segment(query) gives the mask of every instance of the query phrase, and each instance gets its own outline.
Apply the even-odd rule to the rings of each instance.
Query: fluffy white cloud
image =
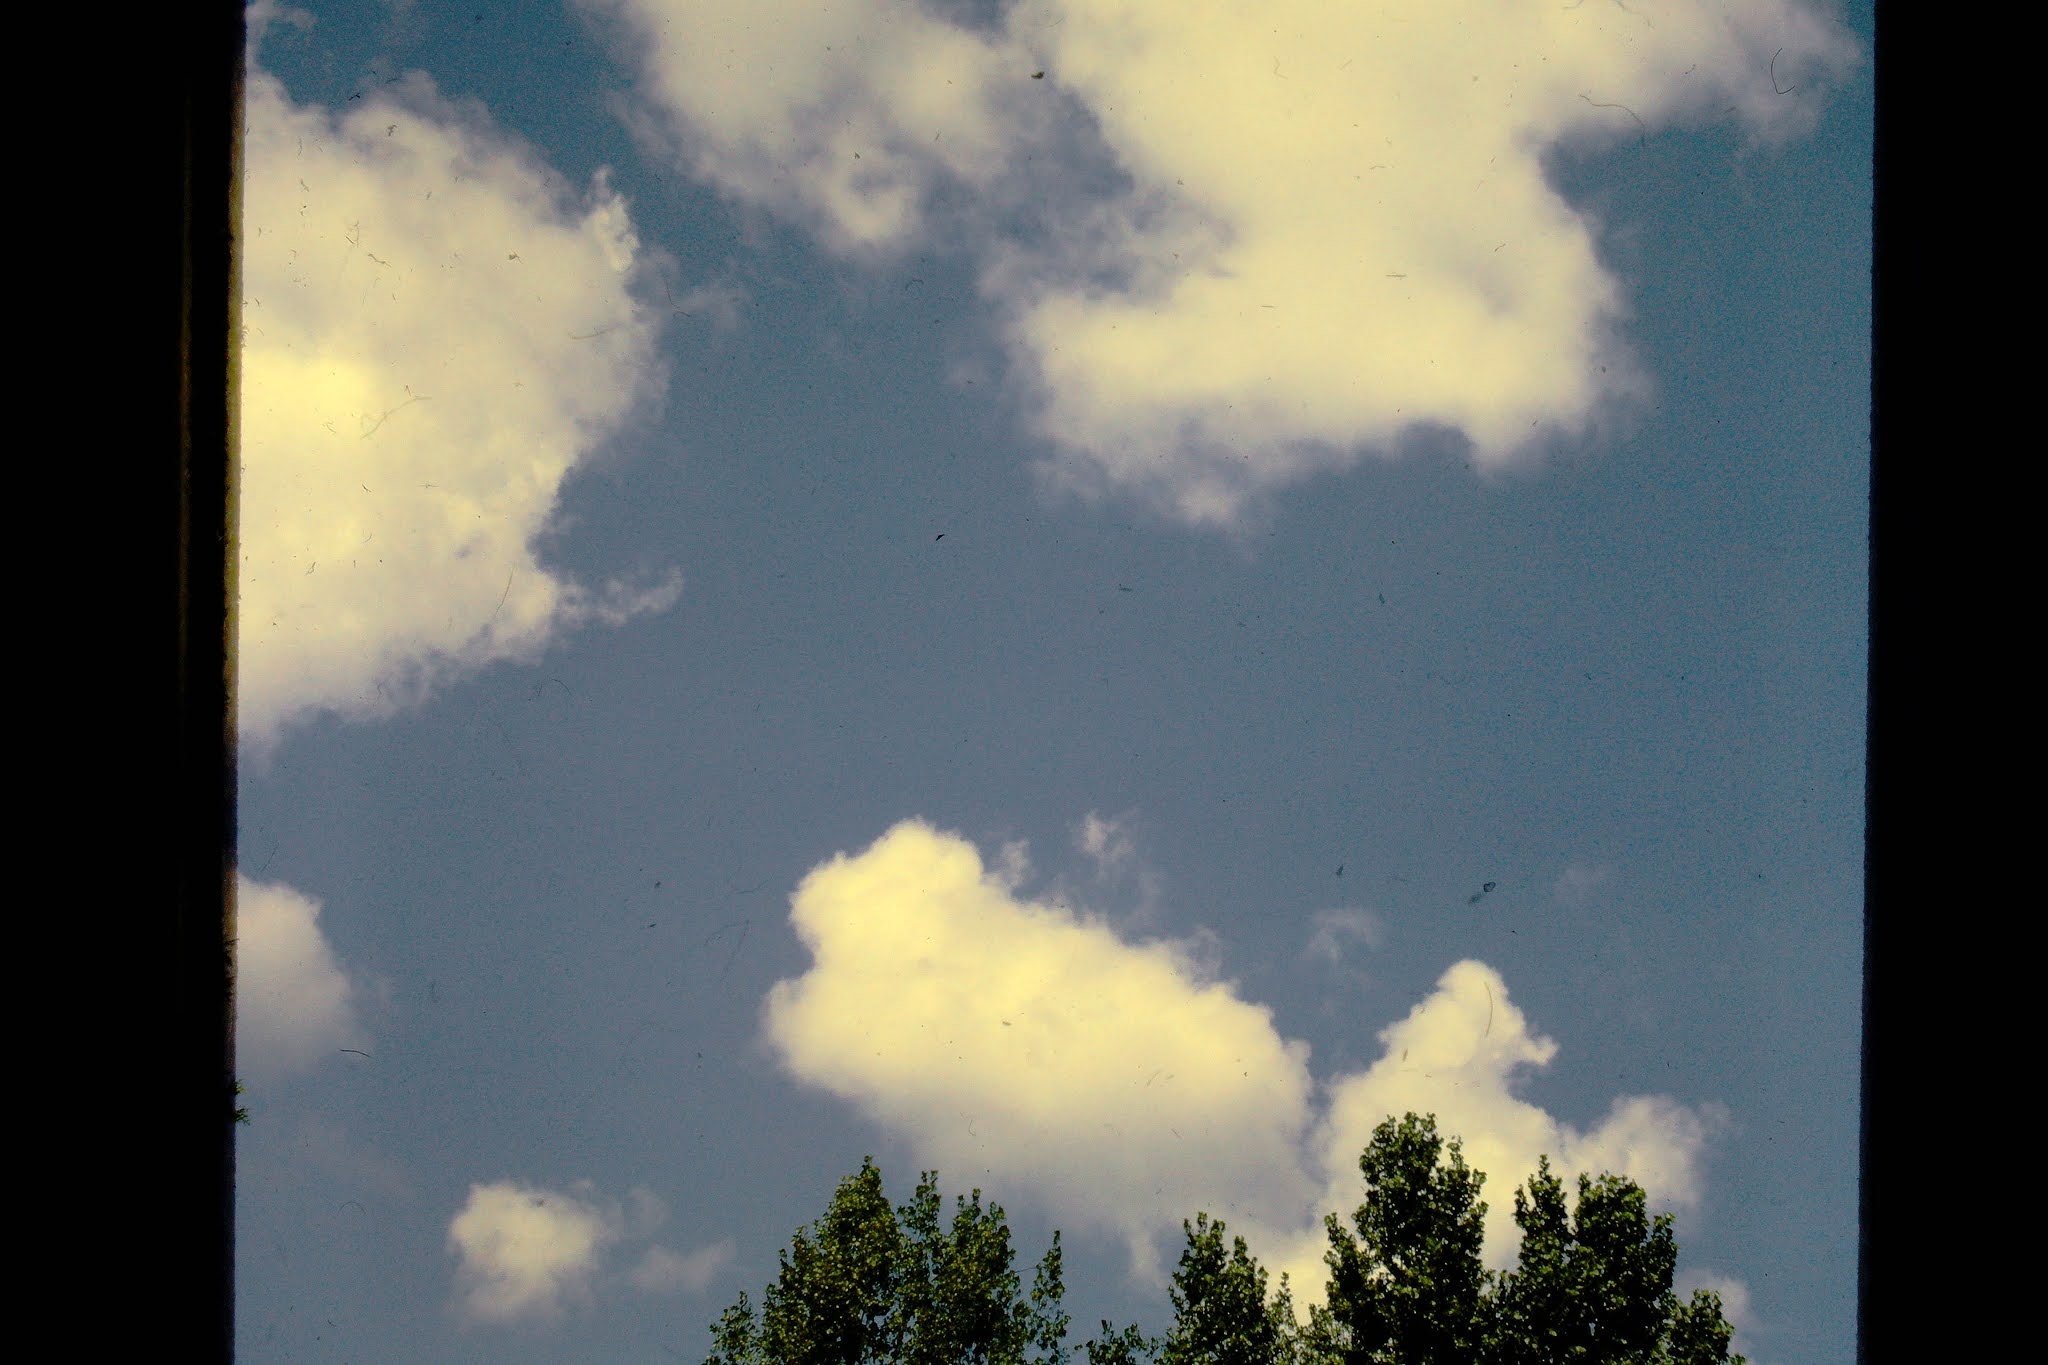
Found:
[[[497,660],[533,657],[561,627],[593,618],[614,622],[672,601],[677,585],[585,587],[559,579],[536,562],[532,541],[547,523],[565,476],[657,391],[654,312],[633,294],[643,257],[623,203],[603,181],[574,194],[528,152],[488,126],[480,112],[443,101],[416,74],[335,112],[293,104],[275,79],[259,70],[249,79],[246,144],[241,451],[240,715],[244,737],[260,752],[294,716],[321,709],[374,717],[421,698],[436,682]]]
[[[451,1222],[446,1243],[458,1260],[459,1307],[477,1321],[499,1322],[556,1316],[567,1301],[585,1298],[602,1252],[621,1235],[622,1222],[619,1210],[590,1201],[588,1184],[579,1184],[575,1195],[510,1181],[471,1185],[466,1203]]]
[[[583,6],[616,27],[622,49],[637,55],[648,100],[640,130],[688,169],[737,197],[798,217],[842,250],[876,250],[899,244],[922,223],[925,202],[942,178],[984,183],[999,171],[1023,113],[1028,74],[998,36],[978,33],[896,0],[845,0],[829,5],[799,0],[582,0]]]
[[[1856,56],[1841,27],[1806,0],[1674,0],[1650,14],[1607,0],[1332,5],[1315,0],[1191,8],[1171,0],[1030,0],[1007,7],[1002,26],[966,27],[919,5],[860,0],[828,6],[734,0],[585,0],[624,27],[641,71],[645,109],[689,169],[738,199],[797,216],[841,249],[901,246],[926,226],[949,186],[974,189],[981,206],[948,233],[980,239],[987,293],[1004,315],[1013,360],[1057,453],[1047,472],[1071,488],[1136,494],[1191,522],[1228,524],[1259,494],[1437,427],[1463,433],[1480,465],[1500,466],[1621,411],[1645,384],[1618,335],[1626,301],[1597,256],[1594,225],[1551,187],[1544,162],[1561,144],[1621,143],[1678,121],[1737,118],[1763,143],[1810,122],[1822,88]],[[1007,184],[1027,184],[1039,219],[1023,223]]]
[[[1379,1034],[1382,1057],[1362,1073],[1338,1078],[1328,1086],[1326,1107],[1310,1140],[1313,1163],[1326,1181],[1318,1207],[1347,1214],[1364,1195],[1357,1160],[1378,1122],[1408,1112],[1435,1113],[1441,1133],[1462,1138],[1465,1160],[1488,1176],[1485,1256],[1496,1268],[1511,1265],[1518,1243],[1510,1195],[1546,1154],[1567,1181],[1576,1173],[1611,1171],[1634,1179],[1661,1207],[1695,1206],[1702,1193],[1699,1159],[1721,1113],[1715,1106],[1696,1112],[1663,1097],[1618,1097],[1599,1126],[1582,1133],[1513,1093],[1520,1074],[1549,1065],[1559,1049],[1553,1040],[1533,1032],[1493,968],[1468,959],[1446,970],[1432,994]],[[1313,1230],[1276,1259],[1300,1283],[1319,1283],[1323,1238]]]
[[[767,1031],[794,1075],[837,1093],[911,1138],[940,1170],[996,1173],[1009,1184],[1040,1190],[1067,1218],[1121,1233],[1142,1261],[1152,1256],[1154,1236],[1204,1201],[1219,1214],[1290,1220],[1314,1191],[1293,1153],[1311,1100],[1306,1046],[1279,1037],[1268,1012],[1198,974],[1183,947],[1168,942],[1125,944],[1107,925],[1017,898],[1003,878],[986,872],[972,844],[908,821],[856,857],[839,856],[807,875],[792,901],[792,921],[816,962],[805,976],[776,984],[767,1001]]]
[[[256,882],[238,874],[236,913],[236,1068],[246,1080],[267,1080],[305,1069],[342,1048],[366,1046],[356,1007],[357,991],[318,925],[321,903],[283,884]]]
[[[766,1033],[792,1075],[841,1096],[911,1143],[921,1162],[1028,1190],[1071,1226],[1096,1226],[1122,1235],[1141,1274],[1158,1274],[1161,1245],[1196,1208],[1224,1217],[1311,1296],[1321,1292],[1322,1212],[1352,1210],[1364,1193],[1356,1162],[1376,1122],[1411,1109],[1436,1113],[1445,1131],[1463,1136],[1471,1161],[1509,1189],[1547,1152],[1561,1173],[1612,1169],[1638,1179],[1658,1204],[1684,1206],[1699,1197],[1698,1161],[1711,1120],[1663,1098],[1624,1097],[1592,1132],[1580,1133],[1511,1093],[1520,1075],[1553,1059],[1556,1043],[1532,1033],[1494,970],[1470,960],[1451,967],[1428,998],[1380,1035],[1385,1051],[1370,1069],[1315,1087],[1305,1043],[1281,1037],[1267,1008],[1243,1000],[1179,942],[1127,942],[1103,922],[1025,898],[965,840],[910,820],[856,855],[840,854],[807,875],[792,900],[791,921],[815,960],[802,976],[776,984],[766,1002]],[[1500,1198],[1488,1220],[1488,1257],[1500,1265],[1513,1257],[1511,1201]]]
[[[1654,22],[1618,4],[1463,3],[1333,6],[1309,0],[1206,9],[1200,22],[1165,0],[1052,0],[1027,8],[1064,21],[1035,33],[1052,74],[1084,103],[1133,188],[1101,218],[1088,263],[1114,276],[1059,283],[1077,262],[1067,255],[1005,287],[1019,352],[1042,386],[1045,431],[1069,451],[1061,471],[1083,486],[1133,488],[1195,521],[1230,521],[1245,497],[1435,424],[1462,432],[1480,463],[1498,466],[1552,433],[1578,434],[1640,382],[1615,333],[1622,291],[1597,260],[1592,225],[1549,185],[1543,158],[1564,141],[1617,140],[1670,121],[1732,109],[1760,129],[1774,129],[1809,109],[1806,95],[1772,98],[1768,68],[1774,56],[1782,84],[1804,84],[1848,55],[1837,31],[1785,0],[1700,0],[1659,6]]]

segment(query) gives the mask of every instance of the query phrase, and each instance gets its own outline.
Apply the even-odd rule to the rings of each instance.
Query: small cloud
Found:
[[[658,1245],[649,1247],[629,1274],[630,1282],[637,1288],[652,1294],[702,1293],[735,1258],[734,1244],[727,1239],[684,1255]]]
[[[1384,937],[1385,924],[1382,918],[1370,910],[1356,907],[1321,910],[1313,917],[1311,934],[1303,951],[1308,958],[1326,962],[1332,966],[1341,965],[1349,945],[1377,948]]]
[[[1076,846],[1095,863],[1098,876],[1106,877],[1128,864],[1135,856],[1135,845],[1130,832],[1131,816],[1104,818],[1091,810],[1084,818],[1076,836]]]
[[[624,1227],[626,1235],[637,1238],[647,1237],[666,1223],[669,1213],[667,1203],[653,1192],[643,1187],[636,1187],[628,1193]]]
[[[1566,867],[1554,882],[1553,895],[1560,904],[1571,906],[1584,905],[1591,899],[1595,890],[1610,879],[1613,869],[1607,865],[1589,866],[1575,863]]]
[[[570,1194],[512,1181],[471,1185],[466,1203],[450,1224],[446,1245],[458,1259],[458,1306],[471,1320],[498,1323],[557,1316],[567,1302],[586,1298],[600,1255],[622,1232],[620,1213]]]
[[[997,864],[992,873],[1000,882],[1014,892],[1028,880],[1032,871],[1028,840],[1018,839],[1004,842],[999,849]]]
[[[717,329],[723,331],[736,328],[740,321],[740,310],[751,300],[748,291],[739,285],[727,282],[713,282],[695,287],[671,299],[671,310],[677,315],[711,323]]]
[[[248,48],[252,54],[268,34],[273,25],[282,24],[298,30],[302,35],[315,26],[315,16],[308,11],[285,3],[280,0],[252,0],[245,12],[245,27]]]
[[[1095,887],[1083,894],[1068,885],[1060,888],[1064,898],[1085,901],[1114,900],[1113,918],[1124,930],[1143,933],[1161,929],[1166,914],[1165,883],[1157,869],[1139,852],[1138,841],[1139,818],[1135,810],[1108,817],[1090,810],[1074,832],[1074,847],[1091,863]],[[1206,930],[1191,930],[1183,944],[1196,958],[1209,959],[1220,945],[1204,942]]]
[[[256,882],[237,874],[235,965],[236,1058],[244,1079],[265,1080],[308,1069],[343,1048],[366,1048],[367,1038],[357,1016],[357,987],[340,963],[319,925],[321,902],[283,884]]]

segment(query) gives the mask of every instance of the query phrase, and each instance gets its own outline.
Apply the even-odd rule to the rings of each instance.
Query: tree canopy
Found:
[[[926,1172],[909,1202],[892,1209],[871,1158],[839,1186],[823,1219],[796,1234],[757,1313],[744,1292],[714,1326],[714,1350],[705,1365],[1012,1365],[1059,1361],[1066,1332],[1059,1237],[1038,1264],[1028,1297],[1015,1270],[1007,1221],[1000,1205],[982,1205],[980,1191],[958,1199],[950,1224],[945,1221],[935,1172]]]
[[[1045,1365],[1078,1354],[1097,1365],[1745,1365],[1729,1353],[1732,1331],[1716,1294],[1700,1290],[1684,1303],[1671,1291],[1678,1254],[1670,1214],[1650,1215],[1642,1188],[1620,1175],[1578,1176],[1572,1205],[1546,1157],[1513,1198],[1521,1245],[1515,1268],[1493,1273],[1482,1264],[1484,1174],[1467,1166],[1458,1139],[1439,1136],[1433,1117],[1412,1114],[1380,1124],[1359,1160],[1366,1196],[1348,1221],[1327,1217],[1326,1297],[1300,1322],[1285,1275],[1274,1285],[1246,1243],[1205,1212],[1184,1223],[1184,1248],[1168,1289],[1173,1321],[1158,1337],[1105,1321],[1094,1338],[1069,1348],[1058,1232],[1024,1290],[1003,1209],[973,1192],[945,1220],[936,1172],[924,1172],[910,1200],[892,1208],[872,1159],[840,1184],[823,1218],[796,1233],[758,1312],[744,1292],[716,1323],[710,1365]]]

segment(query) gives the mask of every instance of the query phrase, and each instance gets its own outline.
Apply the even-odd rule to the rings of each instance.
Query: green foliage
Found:
[[[1728,1355],[1732,1328],[1723,1315],[1720,1297],[1711,1291],[1697,1289],[1688,1303],[1676,1307],[1665,1339],[1652,1359],[1655,1365],[1746,1365],[1745,1357]]]
[[[1327,1217],[1329,1285],[1327,1315],[1318,1334],[1324,1347],[1347,1365],[1470,1365],[1478,1359],[1484,1335],[1486,1275],[1480,1260],[1486,1204],[1478,1198],[1485,1177],[1465,1165],[1459,1140],[1439,1138],[1433,1119],[1412,1114],[1380,1123],[1359,1162],[1368,1193],[1353,1217],[1356,1239],[1333,1214]]]
[[[1142,1365],[1155,1359],[1160,1343],[1145,1336],[1133,1325],[1116,1330],[1109,1321],[1103,1320],[1099,1336],[1081,1346],[1087,1365]]]
[[[1090,1365],[1746,1365],[1728,1352],[1733,1333],[1717,1296],[1702,1290],[1681,1304],[1672,1291],[1677,1252],[1670,1215],[1649,1216],[1644,1190],[1620,1176],[1579,1177],[1572,1205],[1546,1157],[1514,1198],[1522,1249],[1515,1269],[1495,1275],[1482,1266],[1484,1175],[1466,1165],[1458,1139],[1440,1137],[1433,1117],[1411,1114],[1379,1124],[1360,1159],[1366,1197],[1347,1224],[1330,1215],[1327,1298],[1298,1326],[1286,1277],[1269,1297],[1269,1277],[1242,1240],[1204,1212],[1183,1225],[1186,1241],[1169,1290],[1174,1323],[1158,1338],[1104,1321],[1097,1337],[1071,1349]],[[1003,1210],[974,1191],[945,1218],[935,1173],[925,1172],[911,1200],[892,1209],[871,1159],[841,1185],[823,1219],[796,1234],[758,1313],[745,1294],[718,1320],[709,1365],[1026,1365],[1053,1365],[1068,1358],[1059,1234],[1023,1292]]]
[[[1028,1359],[1047,1365],[1059,1359],[1066,1330],[1059,1238],[1038,1265],[1028,1298],[1015,1271],[1006,1218],[1000,1205],[982,1205],[980,1191],[959,1199],[948,1223],[934,1173],[926,1172],[909,1202],[892,1209],[871,1158],[839,1187],[823,1219],[796,1234],[757,1315],[745,1293],[718,1320],[709,1365],[1023,1365]]]
[[[1504,1363],[1612,1365],[1651,1360],[1677,1306],[1670,1289],[1677,1257],[1669,1214],[1649,1220],[1641,1187],[1616,1176],[1579,1177],[1576,1214],[1567,1215],[1562,1185],[1543,1157],[1525,1189],[1516,1191],[1516,1221],[1523,1233],[1518,1268],[1503,1277],[1494,1295],[1494,1358]]]
[[[1168,1293],[1175,1311],[1174,1325],[1160,1343],[1160,1365],[1265,1365],[1285,1357],[1294,1332],[1291,1296],[1284,1283],[1278,1296],[1268,1301],[1266,1271],[1249,1253],[1243,1237],[1235,1237],[1227,1255],[1223,1246],[1224,1223],[1201,1212],[1193,1223],[1183,1223],[1187,1242]]]

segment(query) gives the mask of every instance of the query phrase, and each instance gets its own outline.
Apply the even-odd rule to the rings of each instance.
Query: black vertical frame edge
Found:
[[[158,755],[165,831],[172,835],[170,915],[144,947],[157,956],[167,1029],[161,1132],[175,1178],[164,1190],[178,1217],[165,1231],[163,1288],[148,1292],[154,1339],[186,1359],[231,1361],[234,1353],[234,1190],[236,1107],[232,1001],[236,788],[233,667],[238,443],[241,160],[246,21],[242,0],[202,0],[141,17],[140,90],[161,114],[142,129],[160,169],[163,246],[177,248],[172,288],[149,298],[171,371],[149,390],[164,407],[141,457],[156,473],[170,516],[157,548],[165,558],[166,630],[159,631],[172,681],[167,743]]]
[[[1938,7],[1883,0],[1876,5],[1869,696],[1867,756],[1857,1346],[1858,1365],[2005,1357],[2010,1318],[1982,1307],[2008,1226],[2001,1215],[2013,1157],[1996,1097],[2013,1083],[2005,1040],[2030,1035],[1991,1018],[2015,993],[1967,988],[1999,952],[2030,959],[2000,904],[2030,884],[2032,837],[2009,838],[2005,798],[1985,769],[1993,753],[2027,786],[2032,670],[1998,666],[1989,641],[2013,635],[2009,585],[2025,580],[1998,558],[2014,551],[2005,523],[2032,499],[2000,494],[2014,442],[1995,430],[2007,366],[1966,309],[1985,293],[1977,269],[2028,268],[2025,259],[1987,260],[1988,221],[1972,188],[1994,190],[1995,177],[1968,173],[2004,122],[1982,28]],[[1964,72],[1987,99],[1959,100],[1951,81]],[[1973,1168],[1967,1178],[1942,1159]]]

